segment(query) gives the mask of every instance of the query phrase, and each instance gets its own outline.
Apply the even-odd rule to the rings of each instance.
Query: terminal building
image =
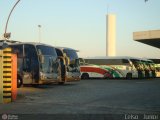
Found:
[[[152,46],[160,49],[160,30],[148,30],[150,31],[145,31],[133,32],[133,39],[138,42],[139,42]],[[152,59],[154,62],[158,64],[159,63],[160,65],[160,58],[158,59]]]

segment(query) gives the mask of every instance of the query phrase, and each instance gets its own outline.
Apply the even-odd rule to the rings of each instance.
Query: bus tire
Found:
[[[21,77],[19,76],[17,76],[17,88],[20,88],[22,86],[23,82]]]
[[[126,78],[127,79],[132,79],[132,73],[127,73]]]
[[[89,74],[87,73],[83,73],[81,77],[81,79],[89,79]]]

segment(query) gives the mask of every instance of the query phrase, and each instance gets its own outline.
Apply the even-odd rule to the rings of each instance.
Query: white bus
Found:
[[[77,53],[78,51],[71,48],[63,47],[56,47],[56,51],[58,56],[60,60],[61,66],[64,69],[60,69],[62,70],[61,73],[61,77],[64,82],[69,81],[76,81],[80,80],[80,75],[81,75],[80,71],[80,67],[79,60]]]
[[[142,78],[144,77],[144,73],[142,67],[141,69],[140,59],[132,57],[91,57],[89,58],[85,58],[85,61],[90,64],[94,64],[103,66],[107,65],[112,67],[119,71],[119,73],[122,75],[118,75],[124,78],[130,79],[133,78]]]

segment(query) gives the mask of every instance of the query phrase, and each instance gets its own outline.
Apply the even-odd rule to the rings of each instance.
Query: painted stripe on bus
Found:
[[[95,67],[90,67],[86,66],[88,67],[85,66],[81,66],[81,72],[93,72],[98,73],[102,75],[108,75],[105,77],[108,77],[112,78],[112,75],[106,70],[101,68]]]

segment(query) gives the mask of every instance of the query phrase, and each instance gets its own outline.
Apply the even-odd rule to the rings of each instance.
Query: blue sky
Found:
[[[116,14],[117,21],[116,50],[116,54],[119,56],[127,56],[160,58],[160,50],[156,48],[140,43],[133,41],[133,32],[136,31],[155,30],[160,29],[160,17],[159,13],[160,9],[160,0],[150,0],[145,3],[144,0],[21,0],[14,10],[9,22],[8,27],[8,32],[12,32],[11,39],[26,42],[39,42],[38,31],[38,25],[41,24],[41,42],[52,45],[56,46],[60,46],[71,47],[80,50],[79,54],[81,58],[82,57],[95,56],[104,56],[106,48],[106,22],[107,6],[109,6],[108,12]],[[0,0],[0,33],[1,37],[4,32],[5,25],[8,15],[16,0]]]

